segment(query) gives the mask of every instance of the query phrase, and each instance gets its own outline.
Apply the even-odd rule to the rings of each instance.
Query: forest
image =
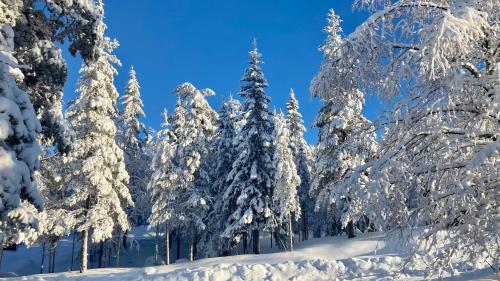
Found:
[[[342,21],[333,9],[327,12],[324,42],[318,47],[324,58],[315,76],[311,78],[310,95],[322,104],[313,124],[305,124],[293,89],[287,94],[286,108],[274,110],[266,90],[271,82],[264,77],[265,64],[256,39],[249,38],[248,62],[242,72],[239,92],[215,110],[206,98],[217,94],[209,88],[199,89],[188,81],[177,86],[170,98],[176,102],[173,112],[164,111],[160,130],[147,128],[139,78],[132,66],[126,88],[119,93],[114,80],[121,63],[114,51],[120,44],[107,35],[104,0],[0,0],[0,272],[10,272],[3,257],[14,248],[26,247],[26,255],[36,255],[41,264],[36,273],[56,273],[56,264],[70,261],[55,259],[59,243],[72,239],[71,268],[83,274],[102,267],[126,267],[119,261],[128,255],[127,244],[138,229],[149,231],[154,242],[140,247],[155,254],[151,266],[170,266],[184,254],[188,262],[228,256],[260,255],[265,263],[269,239],[278,252],[291,252],[303,243],[342,235],[355,248],[359,238],[383,234],[387,246],[395,234],[405,241],[407,251],[399,253],[398,264],[383,280],[433,279],[481,270],[500,277],[500,4],[497,0],[354,0],[354,11],[368,13],[368,18],[350,34],[343,33]],[[64,52],[82,58],[76,97],[63,106],[63,91],[69,73]],[[374,121],[362,114],[367,97],[376,97],[387,107]],[[303,280],[373,280],[354,275],[330,275],[348,262],[331,269]],[[292,277],[262,278],[250,268],[248,275],[235,280],[280,280]],[[317,144],[308,143],[304,135],[308,126],[318,130]],[[167,275],[162,280],[182,280]],[[23,256],[8,256],[20,260]]]

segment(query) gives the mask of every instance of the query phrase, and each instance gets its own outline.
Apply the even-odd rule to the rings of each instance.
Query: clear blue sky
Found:
[[[311,99],[309,91],[310,82],[318,70],[322,59],[318,47],[325,38],[322,28],[326,25],[326,15],[330,7],[343,19],[344,34],[352,32],[368,15],[357,10],[352,11],[352,0],[254,0],[250,1],[218,0],[213,1],[201,0],[105,0],[108,35],[119,40],[120,46],[115,52],[122,62],[115,84],[119,92],[123,92],[131,64],[136,69],[147,116],[144,121],[148,127],[159,128],[161,120],[160,114],[165,106],[171,113],[176,100],[171,91],[179,84],[188,81],[200,88],[212,88],[217,94],[208,100],[217,111],[222,100],[232,94],[237,97],[241,78],[248,61],[248,53],[253,37],[257,38],[258,47],[263,54],[263,71],[270,84],[267,93],[271,98],[271,108],[284,109],[290,88],[294,88],[308,131],[306,135],[308,142],[315,144],[317,131],[310,127],[320,106],[318,101]],[[76,82],[81,61],[77,59],[69,59],[69,78],[65,91],[66,100],[73,99]],[[378,103],[369,100],[365,113],[371,120],[376,116]]]

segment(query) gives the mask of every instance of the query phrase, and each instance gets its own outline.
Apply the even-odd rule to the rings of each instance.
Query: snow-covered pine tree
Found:
[[[240,94],[244,99],[242,107],[242,124],[235,140],[237,147],[238,155],[228,176],[229,185],[224,195],[224,200],[234,202],[236,208],[228,220],[223,237],[230,240],[231,246],[234,246],[251,231],[253,243],[253,253],[260,254],[260,231],[266,224],[272,213],[270,208],[273,184],[274,169],[272,161],[274,151],[273,136],[274,124],[272,114],[268,108],[270,98],[266,95],[264,90],[268,85],[260,67],[260,54],[254,41],[250,56],[249,66],[246,70],[242,79],[243,83]]]
[[[277,233],[276,237],[280,238],[285,237],[286,241],[279,241],[283,244],[280,246],[292,252],[293,248],[293,234],[292,221],[300,219],[301,213],[301,209],[297,189],[300,186],[301,180],[298,174],[291,147],[291,137],[287,122],[283,114],[278,114],[274,116],[275,127],[273,136],[275,141],[274,145],[275,149],[273,159],[273,165],[276,169],[273,181],[273,188],[271,208],[273,215],[269,224],[274,233]]]
[[[93,46],[96,36],[96,11],[94,1],[62,1],[40,0],[19,0],[17,7],[19,11],[14,28],[14,34],[15,56],[19,63],[25,66],[21,70],[25,76],[21,86],[29,95],[42,126],[40,138],[43,141],[52,139],[60,151],[67,151],[70,143],[64,131],[65,127],[62,112],[62,91],[67,78],[67,67],[60,48],[55,43],[68,43],[70,51],[74,56],[78,51],[86,62],[93,57]]]
[[[202,230],[206,227],[203,222],[204,217],[208,208],[208,197],[210,185],[209,170],[211,168],[208,162],[210,150],[210,145],[214,138],[216,129],[215,125],[217,121],[218,117],[217,113],[212,109],[204,97],[215,95],[211,89],[197,90],[192,84],[186,83],[178,87],[176,91],[182,106],[186,107],[185,126],[178,128],[174,131],[178,141],[176,159],[180,165],[181,169],[184,169],[187,175],[182,181],[186,184],[180,198],[180,203],[183,208],[181,214],[184,220],[184,224],[188,237],[188,259],[193,261],[194,257],[195,245],[198,231]]]
[[[106,27],[103,21],[104,15],[104,4],[99,0],[98,38],[95,48],[96,55],[95,59],[84,63],[80,71],[81,77],[78,83],[78,91],[80,95],[72,102],[67,111],[67,116],[75,138],[72,149],[65,159],[66,164],[71,172],[66,176],[66,190],[68,194],[65,201],[66,206],[76,214],[76,230],[82,233],[81,266],[81,272],[87,271],[87,251],[88,235],[92,232],[92,243],[100,242],[111,238],[114,230],[125,231],[130,228],[124,208],[133,204],[130,194],[126,185],[129,177],[125,169],[123,152],[115,142],[116,127],[112,118],[117,115],[116,105],[118,94],[113,82],[117,72],[113,65],[120,65],[119,59],[111,53],[118,46],[118,42],[111,39],[104,34]]]
[[[170,225],[175,225],[179,223],[174,220],[179,218],[174,217],[177,195],[173,187],[174,183],[180,180],[175,170],[173,159],[176,147],[176,138],[174,134],[170,129],[169,116],[165,110],[162,115],[165,120],[161,123],[162,128],[158,133],[158,142],[156,151],[152,163],[152,168],[154,172],[152,175],[148,185],[148,193],[152,206],[150,215],[148,219],[149,225],[159,227],[165,225],[165,246],[166,248],[164,262],[166,264],[170,264],[170,241],[168,241],[170,232]],[[183,122],[183,120],[176,119],[175,122]]]
[[[215,123],[218,117],[216,112],[210,106],[204,97],[215,94],[209,88],[202,91],[196,89],[191,83],[184,83],[176,88],[175,93],[178,98],[174,114],[171,119],[172,132],[175,137],[174,149],[171,161],[171,166],[164,176],[165,180],[163,186],[167,191],[169,196],[175,200],[175,204],[167,205],[170,201],[165,202],[162,208],[168,210],[167,214],[155,214],[158,210],[153,209],[152,217],[156,220],[155,216],[163,216],[161,220],[165,221],[173,219],[174,227],[178,233],[185,231],[189,243],[188,256],[189,261],[194,259],[194,249],[198,231],[205,228],[203,220],[208,208],[207,204],[209,183],[206,159],[209,151],[209,145],[215,134]]]
[[[320,98],[325,105],[320,112],[314,125],[320,129],[318,141],[318,149],[315,162],[317,168],[312,187],[316,194],[317,208],[325,207],[328,213],[333,215],[336,221],[341,223],[341,227],[346,227],[349,238],[354,237],[354,223],[359,220],[362,214],[350,212],[349,207],[352,195],[357,193],[356,186],[339,185],[344,179],[349,177],[355,168],[374,158],[377,147],[373,125],[361,113],[364,103],[364,94],[356,88],[346,89],[338,93],[335,88],[331,87],[329,77],[334,70],[327,67],[322,67],[320,72],[312,82],[311,88],[312,96]],[[325,30],[330,31],[327,40],[321,47],[324,53],[325,60],[323,64],[329,65],[339,54],[335,52],[343,42],[338,33],[342,31],[339,26],[340,20],[331,9],[328,20],[330,24]],[[328,69],[327,74],[323,73],[324,69]]]
[[[17,61],[14,57],[14,36],[13,27],[18,14],[17,6],[21,4],[16,1],[0,1],[0,125],[0,179],[0,248],[15,243],[24,242],[29,243],[33,241],[27,241],[34,232],[33,227],[37,226],[36,210],[29,207],[32,205],[41,210],[43,206],[42,199],[34,183],[34,173],[39,164],[40,148],[37,139],[37,134],[42,129],[27,94],[19,88],[16,79],[20,82],[23,78]],[[23,204],[30,201],[31,204]]]
[[[312,150],[303,137],[306,130],[301,114],[299,111],[299,104],[295,96],[293,89],[291,89],[289,99],[286,105],[287,111],[286,120],[290,136],[290,145],[296,168],[301,181],[301,183],[297,190],[300,202],[301,210],[301,218],[299,226],[299,230],[302,234],[302,239],[307,240],[309,232],[309,225],[314,218],[314,199],[310,197],[311,173]]]
[[[318,128],[318,142],[314,150],[313,157],[312,174],[309,193],[316,202],[321,189],[327,182],[332,182],[335,172],[330,164],[334,161],[332,158],[334,146],[332,141],[334,137],[329,129],[328,123],[333,119],[331,106],[333,104],[328,100],[323,100],[321,108],[312,126]],[[341,37],[342,29],[340,25],[341,21],[339,17],[334,13],[333,9],[329,9],[327,20],[328,24],[323,30],[328,35],[324,42],[319,49],[324,55],[324,63],[334,55],[333,50],[336,50],[342,41]],[[320,237],[324,232],[334,234],[338,234],[340,230],[340,218],[331,215],[324,206],[316,204],[315,213],[316,219],[313,224],[313,236]],[[321,70],[315,80],[320,80],[319,76],[322,72]]]
[[[380,226],[391,229],[425,225],[427,229],[414,248],[413,258],[421,261],[412,265],[424,265],[429,273],[439,273],[446,269],[454,270],[457,261],[479,265],[477,261],[482,260],[485,267],[498,267],[500,257],[498,215],[500,196],[498,185],[500,148],[498,134],[500,127],[499,101],[500,93],[500,65],[498,61],[498,47],[500,11],[498,1],[471,1],[455,0],[422,2],[402,0],[393,2],[368,0],[356,2],[368,5],[375,13],[353,33],[345,38],[338,51],[342,55],[325,66],[324,74],[330,72],[329,87],[336,88],[334,93],[352,89],[355,83],[364,90],[374,92],[395,107],[382,119],[385,129],[377,159],[358,168],[344,185],[359,185],[362,192],[352,197],[351,208],[358,206],[357,213],[375,213]],[[367,171],[369,176],[368,183],[364,178]]]
[[[355,168],[374,158],[377,150],[373,125],[361,113],[364,102],[363,94],[358,90],[352,91],[354,92],[335,95],[328,103],[328,113],[324,109],[316,121],[315,125],[320,128],[316,167],[318,167],[317,174],[313,181],[313,186],[317,191],[317,208],[325,207],[328,213],[338,220],[339,226],[345,227],[349,238],[354,237],[354,224],[361,219],[363,214],[351,212],[349,207],[352,195],[357,193],[357,185],[347,186],[339,183],[350,176]],[[325,120],[322,116],[328,116],[330,120]],[[312,92],[316,97],[320,93]]]
[[[322,31],[327,34],[327,37],[319,49],[323,54],[325,60],[331,59],[338,55],[338,48],[342,43],[342,39],[341,35],[343,31],[341,27],[341,23],[342,21],[338,15],[337,16],[332,8],[328,12],[327,21],[328,25]]]
[[[137,80],[135,71],[132,66],[129,73],[130,77],[121,100],[123,106],[123,110],[120,115],[120,132],[119,143],[124,152],[126,169],[130,177],[128,187],[134,203],[134,207],[127,208],[127,213],[130,220],[133,225],[139,225],[143,224],[149,215],[149,200],[147,194],[147,183],[149,179],[151,171],[148,166],[151,160],[146,152],[146,142],[148,138],[145,126],[139,119],[145,116],[142,103],[139,84]]]
[[[219,112],[219,118],[217,122],[217,128],[216,137],[213,142],[212,146],[214,151],[213,162],[214,171],[211,173],[212,181],[210,191],[210,195],[212,203],[209,213],[206,217],[206,221],[207,229],[204,231],[202,239],[204,252],[205,256],[229,255],[229,246],[226,240],[221,237],[222,232],[224,231],[225,225],[229,217],[235,209],[235,202],[230,202],[222,198],[229,184],[227,180],[230,171],[238,153],[233,143],[238,129],[238,121],[240,117],[240,108],[241,106],[239,101],[231,97],[224,102]]]

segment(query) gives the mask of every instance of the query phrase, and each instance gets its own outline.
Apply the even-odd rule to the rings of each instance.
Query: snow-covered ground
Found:
[[[419,271],[409,272],[402,270],[402,260],[400,256],[406,253],[406,249],[398,239],[390,239],[389,243],[385,242],[385,235],[381,233],[364,234],[354,239],[348,239],[344,236],[315,239],[297,243],[295,252],[280,252],[275,248],[271,248],[269,239],[263,240],[264,255],[243,255],[204,259],[191,262],[182,259],[171,265],[165,266],[150,266],[154,260],[153,251],[153,237],[147,231],[136,231],[136,236],[140,250],[129,248],[122,257],[122,265],[130,268],[115,268],[93,269],[83,276],[77,272],[73,272],[15,277],[11,280],[201,280],[337,280],[423,280],[423,273]],[[2,272],[12,272],[9,274],[33,274],[39,271],[41,254],[37,246],[30,249],[21,248],[16,252],[5,252],[2,268]],[[61,242],[56,270],[61,271],[67,270],[71,259],[71,237]],[[453,278],[448,277],[444,280],[498,280],[489,268],[462,274]],[[75,261],[74,269],[79,268]]]

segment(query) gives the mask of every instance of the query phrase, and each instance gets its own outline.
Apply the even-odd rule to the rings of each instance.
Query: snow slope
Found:
[[[421,271],[405,272],[401,270],[402,261],[399,256],[406,252],[404,247],[393,238],[389,244],[383,242],[385,234],[377,233],[372,233],[353,239],[348,239],[344,237],[328,237],[297,243],[296,251],[279,253],[269,247],[269,242],[266,238],[263,246],[266,254],[258,255],[240,255],[236,256],[202,259],[191,263],[181,259],[173,265],[155,267],[149,266],[142,268],[108,268],[91,270],[84,276],[76,272],[37,275],[12,278],[12,280],[135,280],[242,280],[393,280],[423,280]],[[481,278],[485,280],[498,280],[493,276],[487,278],[487,274],[492,274],[492,270],[483,270],[461,275],[451,280],[471,280]],[[137,260],[145,257],[137,256]]]

